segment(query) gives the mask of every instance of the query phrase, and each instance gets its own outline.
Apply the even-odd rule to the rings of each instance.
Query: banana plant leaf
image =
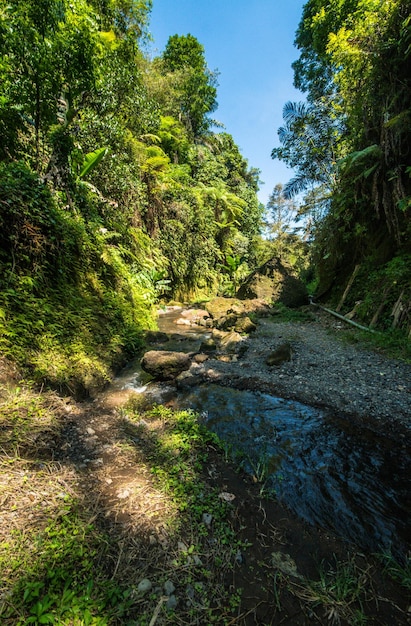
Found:
[[[86,154],[81,168],[78,177],[80,179],[85,177],[91,170],[95,168],[105,155],[107,151],[107,147],[103,147],[98,149],[93,152]]]

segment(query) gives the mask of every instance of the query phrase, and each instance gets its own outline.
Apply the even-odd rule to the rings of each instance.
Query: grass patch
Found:
[[[57,424],[56,416],[63,410],[63,400],[52,393],[39,393],[32,389],[30,385],[23,381],[20,385],[12,388],[6,392],[0,403],[0,448],[5,454],[13,454],[23,447],[25,451],[32,450],[34,455],[43,444],[44,438],[54,436]]]
[[[393,580],[399,583],[404,588],[411,592],[411,558],[409,555],[401,565],[391,554],[385,554],[380,557],[380,559],[383,564],[383,572]]]
[[[367,572],[362,571],[353,560],[344,563],[335,558],[335,563],[327,568],[323,563],[319,569],[319,580],[310,580],[292,581],[291,586],[293,591],[298,598],[303,601],[306,606],[310,606],[317,615],[319,620],[325,618],[327,624],[339,624],[343,621],[351,626],[361,626],[367,624],[367,618],[363,610],[363,605],[367,600],[367,596],[369,592],[369,578]]]
[[[357,344],[380,353],[387,357],[402,360],[409,363],[411,362],[411,342],[401,330],[393,330],[382,332],[369,333],[365,331],[350,329],[340,336],[343,341],[352,344]]]
[[[109,540],[93,523],[91,518],[87,519],[76,497],[71,493],[64,492],[52,493],[50,465],[46,473],[45,488],[49,493],[47,509],[42,511],[41,503],[30,507],[32,512],[30,520],[11,532],[9,538],[0,542],[0,566],[2,570],[3,580],[1,592],[0,615],[3,624],[60,624],[65,625],[80,624],[97,626],[109,624],[112,619],[122,617],[127,611],[131,590],[123,589],[108,578],[102,565],[108,552]],[[24,467],[27,476],[33,469],[16,459],[15,463],[20,471]],[[30,493],[35,503],[39,493],[36,487]],[[36,483],[42,479],[36,476]]]
[[[313,321],[315,318],[312,313],[311,313],[304,308],[297,308],[299,309],[290,308],[281,303],[275,303],[271,310],[271,314],[273,321],[280,322],[298,322]]]
[[[147,523],[151,525],[148,532],[131,524],[133,499],[116,501],[114,510],[97,489],[85,488],[85,477],[77,467],[37,458],[33,438],[59,427],[39,395],[16,390],[7,401],[3,433],[2,476],[2,496],[13,504],[5,508],[0,539],[0,566],[2,570],[0,620],[3,625],[45,624],[101,626],[128,623],[148,626],[156,613],[162,624],[208,623],[229,624],[240,603],[241,589],[231,590],[226,581],[236,564],[236,554],[245,547],[236,537],[232,522],[234,508],[212,481],[207,480],[207,463],[210,450],[218,447],[218,440],[200,424],[195,414],[189,411],[175,412],[164,407],[155,407],[144,413],[130,403],[121,414],[116,463],[123,468],[134,459],[131,475],[141,477],[141,486],[147,498]],[[151,581],[146,593],[139,587],[143,580]],[[165,584],[175,588],[175,593],[164,594]],[[38,420],[37,432],[32,429]]]

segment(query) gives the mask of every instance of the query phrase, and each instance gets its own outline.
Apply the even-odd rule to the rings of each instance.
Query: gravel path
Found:
[[[411,366],[401,361],[391,359],[344,339],[352,335],[352,329],[344,323],[340,323],[326,313],[316,312],[313,321],[303,322],[274,322],[271,317],[259,320],[258,329],[246,339],[248,348],[241,360],[227,363],[216,360],[209,360],[201,366],[202,374],[206,379],[232,386],[268,392],[308,404],[325,407],[360,418],[364,422],[389,428],[391,432],[402,428],[411,429]],[[270,367],[265,364],[265,358],[284,341],[289,341],[293,350],[293,361]]]

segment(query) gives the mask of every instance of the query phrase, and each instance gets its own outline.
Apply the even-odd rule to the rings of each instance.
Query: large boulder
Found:
[[[153,350],[145,353],[141,361],[141,365],[142,369],[153,376],[156,380],[173,380],[184,371],[189,369],[191,365],[191,360],[190,356],[184,353],[169,351],[159,351]]]
[[[244,310],[244,305],[237,299],[233,298],[219,297],[215,297],[208,302],[205,307],[209,315],[215,320],[217,320],[227,315],[228,312],[236,314],[241,314]]]
[[[207,311],[212,318],[210,321],[213,328],[226,331],[234,330],[240,333],[249,333],[255,330],[256,326],[250,319],[247,314],[252,313],[256,313],[260,315],[266,314],[271,308],[264,302],[260,299],[244,300],[240,300],[237,298],[215,297],[206,304]]]
[[[237,292],[237,296],[240,300],[257,298],[261,299],[272,304],[281,303],[289,307],[296,307],[304,305],[308,302],[308,296],[306,288],[303,282],[294,275],[292,268],[284,266],[277,258],[272,258],[259,268],[252,272],[245,282],[241,286]]]

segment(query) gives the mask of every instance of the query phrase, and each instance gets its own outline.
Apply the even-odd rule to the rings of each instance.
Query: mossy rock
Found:
[[[157,380],[173,380],[184,371],[189,369],[191,365],[191,359],[187,354],[170,351],[157,351],[153,350],[145,353],[141,361],[141,366],[144,371],[152,375]]]
[[[239,333],[244,334],[242,333],[248,334],[255,331],[257,327],[251,319],[247,316],[244,317],[240,318],[239,318],[236,323],[234,327],[234,330]]]
[[[205,307],[207,311],[212,318],[216,320],[224,316],[225,317],[229,311],[236,310],[239,306],[242,310],[244,307],[239,299],[233,298],[215,297],[207,303]]]
[[[288,307],[298,307],[308,303],[308,295],[307,290],[304,284],[293,272],[292,268],[287,267],[281,263],[278,259],[272,258],[259,268],[252,273],[239,289],[237,293],[237,297],[242,300],[249,299],[260,299],[273,304],[277,303],[281,303]]]

